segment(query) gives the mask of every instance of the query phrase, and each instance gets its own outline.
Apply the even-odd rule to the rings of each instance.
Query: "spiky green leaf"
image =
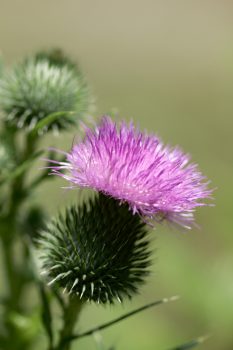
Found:
[[[192,349],[204,343],[209,337],[210,336],[203,336],[196,338],[191,341],[181,345],[175,347],[170,349],[171,350],[187,350]]]

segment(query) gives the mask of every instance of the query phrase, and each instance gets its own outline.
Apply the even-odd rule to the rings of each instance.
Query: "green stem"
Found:
[[[25,171],[20,174],[20,175],[13,179],[12,178],[8,207],[5,215],[0,221],[3,250],[3,256],[8,286],[8,301],[5,312],[7,316],[12,311],[19,311],[20,298],[25,284],[27,281],[23,272],[28,265],[27,246],[26,240],[20,237],[20,233],[17,228],[17,223],[21,206],[27,197],[29,193],[25,185]],[[36,139],[29,134],[26,138],[23,151],[19,150],[16,145],[16,135],[14,129],[8,131],[11,135],[11,140],[16,156],[17,162],[19,165],[26,161],[31,157],[35,149],[36,143]],[[14,247],[19,237],[22,250],[23,251],[21,265],[23,269],[17,269],[17,264],[15,260]]]
[[[12,181],[10,200],[9,207],[8,215],[9,219],[15,222],[17,220],[17,216],[19,208],[24,200],[26,199],[28,193],[25,187],[25,171],[24,171]],[[21,155],[18,151],[14,141],[14,143],[15,153],[18,155],[17,160],[19,165],[25,162],[34,152],[36,144],[36,140],[34,139],[29,135],[28,135],[25,142],[25,146],[23,151]]]
[[[100,331],[113,325],[136,314],[155,306],[166,303],[178,300],[180,296],[175,296],[168,298],[164,298],[145,305],[125,314],[111,321],[105,323],[101,325],[95,327],[83,333],[78,334],[74,334],[70,336],[67,338],[67,342],[71,341],[88,336]]]
[[[16,295],[17,286],[18,282],[17,278],[15,262],[13,260],[14,255],[13,248],[13,244],[12,239],[9,239],[10,237],[7,237],[7,233],[10,236],[12,232],[11,231],[9,227],[8,228],[7,232],[2,232],[2,245],[3,247],[2,252],[4,261],[6,276],[7,274],[8,292],[8,298],[6,308],[9,310],[13,309],[17,309],[18,305],[18,301],[19,301]]]
[[[15,259],[14,248],[19,237],[19,233],[17,229],[17,223],[21,206],[27,196],[27,192],[25,186],[25,171],[16,178],[12,179],[9,197],[8,207],[6,210],[5,214],[1,219],[0,225],[1,227],[1,237],[3,249],[3,255],[6,278],[8,284],[7,301],[5,308],[5,314],[4,316],[9,338],[16,337],[14,326],[9,321],[9,317],[12,312],[20,312],[20,300],[23,288],[26,282],[23,272],[28,263],[25,254],[23,257],[23,261],[21,261],[23,269],[17,268],[18,264]],[[16,133],[14,129],[9,129],[7,133],[10,133],[12,143],[17,161],[19,165],[29,158],[35,147],[35,140],[30,137],[26,138],[24,149],[22,153],[16,145]],[[25,242],[21,239],[20,241],[23,246],[22,249],[24,249]],[[14,343],[17,343],[16,338]],[[26,350],[26,343],[24,347]]]
[[[64,309],[63,327],[60,333],[60,336],[59,341],[57,347],[55,347],[55,350],[69,350],[71,345],[71,343],[67,340],[72,334],[76,323],[80,314],[81,308],[82,310],[83,302],[77,297],[70,297],[69,299],[68,306],[67,304],[65,311]]]
[[[173,348],[170,348],[170,350],[184,350],[193,349],[193,348],[198,346],[205,342],[210,336],[208,335],[204,335],[206,336],[202,336],[190,341],[190,342],[177,346]]]
[[[15,230],[17,215],[17,210],[20,205],[21,197],[19,194],[19,190],[21,187],[22,179],[17,178],[12,181],[9,197],[9,200],[5,215],[1,218],[0,222],[1,228],[1,235],[3,250],[3,255],[6,278],[8,286],[8,295],[6,309],[6,313],[12,309],[17,309],[18,299],[16,294],[18,289],[18,275],[16,271],[16,267],[14,250],[15,238]],[[11,141],[15,154],[17,161],[20,162],[20,157],[19,152],[16,146],[16,133],[14,128],[6,128],[5,133]]]

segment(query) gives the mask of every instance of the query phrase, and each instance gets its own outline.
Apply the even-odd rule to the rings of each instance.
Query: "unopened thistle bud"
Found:
[[[44,128],[44,132],[51,129],[56,130],[65,129],[74,123],[88,111],[90,103],[90,96],[88,87],[83,76],[75,65],[64,58],[59,60],[59,56],[56,60],[53,55],[43,53],[27,59],[16,65],[12,70],[5,72],[0,80],[0,107],[4,114],[5,120],[10,124],[15,125],[19,128],[27,127],[33,129],[37,122],[51,114],[58,112],[62,112],[61,116]]]
[[[48,279],[48,285],[56,285],[64,289],[67,293],[76,295],[82,299],[102,303],[112,303],[116,300],[121,301],[125,296],[130,298],[138,289],[148,273],[150,253],[148,249],[148,240],[146,226],[137,215],[132,215],[126,204],[120,206],[116,200],[102,195],[98,195],[93,199],[77,207],[73,206],[66,210],[65,215],[60,215],[58,219],[49,224],[41,234],[40,247],[43,270]]]

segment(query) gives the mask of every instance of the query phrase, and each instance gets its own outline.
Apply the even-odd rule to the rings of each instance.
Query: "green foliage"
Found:
[[[26,213],[23,218],[22,227],[22,232],[26,232],[25,233],[32,241],[36,239],[38,236],[38,231],[44,227],[45,214],[42,208],[35,206],[31,206]]]
[[[36,188],[48,178],[48,170],[51,165],[49,159],[56,159],[53,154],[49,154],[45,170],[31,178],[28,174],[35,161],[43,153],[37,149],[39,135],[51,130],[63,130],[72,125],[88,111],[90,103],[90,96],[86,82],[77,65],[57,49],[46,52],[42,51],[18,64],[11,71],[5,71],[0,56],[0,112],[3,117],[0,135],[0,184],[1,188],[0,209],[0,223],[1,253],[4,266],[4,294],[0,296],[0,348],[7,350],[19,350],[32,348],[43,327],[49,350],[69,350],[71,342],[98,332],[150,307],[166,303],[177,298],[162,299],[144,306],[84,332],[75,333],[75,325],[81,310],[87,300],[104,304],[122,300],[126,297],[130,298],[136,293],[148,274],[150,263],[150,256],[148,234],[145,224],[138,215],[133,215],[125,204],[121,205],[113,199],[102,195],[98,195],[86,202],[68,207],[63,215],[45,225],[46,204],[33,206],[29,199]],[[42,280],[38,273],[31,241],[36,241],[46,279]],[[201,337],[172,349],[180,350],[191,349],[203,343],[207,337]],[[62,326],[58,335],[53,304],[55,298],[61,315]],[[44,282],[48,282],[52,289],[47,289]],[[60,293],[61,287],[68,295]],[[34,299],[35,289],[38,297]],[[17,133],[21,127],[23,132]],[[116,111],[111,113],[116,117]]]
[[[43,131],[65,129],[72,125],[88,111],[90,102],[90,96],[88,87],[82,74],[76,67],[69,62],[67,64],[65,58],[59,65],[46,54],[29,58],[16,65],[12,70],[5,72],[0,82],[0,106],[4,113],[4,117],[7,122],[20,128],[27,127],[33,129],[37,123],[49,115],[58,112],[62,112],[63,116],[54,120],[48,125],[44,126]],[[72,116],[69,112],[73,112]]]
[[[70,341],[73,340],[81,338],[94,334],[111,326],[136,314],[155,306],[158,306],[162,304],[170,302],[175,301],[180,298],[178,296],[174,296],[170,298],[166,298],[159,300],[153,302],[145,305],[125,314],[113,320],[93,328],[89,330],[82,333],[72,335],[69,339]]]
[[[7,132],[2,131],[0,135],[0,181],[1,183],[1,178],[15,167],[16,163],[16,156],[14,150],[14,146],[12,143],[12,139],[11,135]]]
[[[3,69],[3,60],[0,52],[0,77],[1,77]]]
[[[10,172],[6,174],[6,176],[1,180],[0,181],[0,186],[2,183],[9,182],[14,179],[19,177],[24,174],[27,170],[29,170],[32,165],[36,159],[42,155],[43,151],[38,151],[34,153],[28,158],[19,165],[16,167],[14,167],[13,171]]]
[[[210,336],[201,336],[186,343],[175,347],[170,349],[171,350],[186,350],[195,348],[200,345],[204,343],[209,337]]]
[[[73,206],[66,210],[65,215],[61,215],[55,220],[41,233],[40,248],[44,271],[49,279],[49,285],[56,284],[71,294],[77,295],[81,298],[101,303],[114,302],[116,298],[120,303],[125,296],[130,297],[138,290],[138,286],[143,282],[148,273],[149,259],[148,240],[146,226],[137,215],[132,215],[126,205],[120,205],[114,199],[100,195],[77,207]]]
[[[23,349],[28,347],[32,344],[34,339],[41,327],[39,318],[37,312],[32,312],[34,313],[22,315],[21,313],[13,312],[9,315],[9,320],[8,320],[12,327],[14,327],[15,332],[15,336],[17,337],[18,344],[16,345],[20,348],[18,349]]]
[[[48,337],[50,345],[52,346],[53,342],[52,320],[52,317],[50,303],[45,291],[45,289],[42,283],[39,286],[40,295],[42,304],[43,305],[42,310],[41,316],[43,325]]]

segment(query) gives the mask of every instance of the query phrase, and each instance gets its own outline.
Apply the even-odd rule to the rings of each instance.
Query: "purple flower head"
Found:
[[[61,176],[72,183],[72,187],[77,186],[81,188],[87,187],[103,193],[120,201],[120,203],[127,202],[133,213],[137,213],[147,220],[161,221],[165,219],[174,223],[190,228],[194,222],[193,213],[196,207],[205,205],[201,200],[211,197],[212,191],[207,188],[208,183],[205,178],[197,169],[197,165],[189,163],[190,157],[179,149],[166,146],[155,136],[140,132],[131,122],[128,126],[124,121],[120,123],[119,127],[108,117],[103,117],[100,123],[94,130],[86,128],[86,134],[83,140],[74,145],[69,153],[66,153],[66,162],[55,163],[52,167],[52,173]]]

